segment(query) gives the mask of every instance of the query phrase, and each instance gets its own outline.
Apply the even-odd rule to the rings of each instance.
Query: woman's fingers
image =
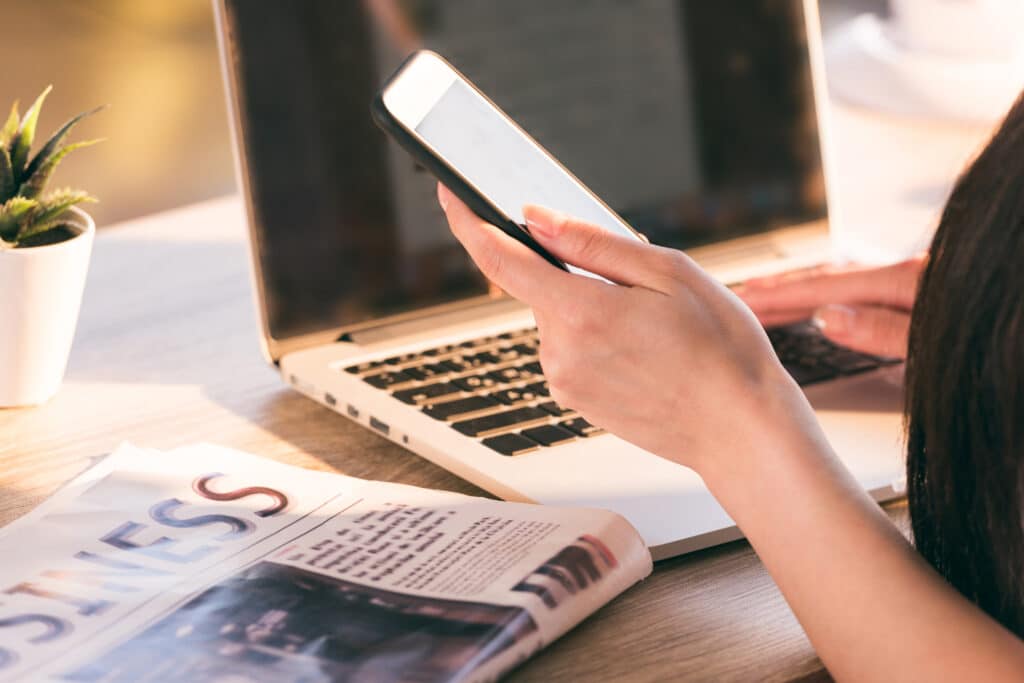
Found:
[[[682,252],[660,248],[632,238],[619,235],[600,226],[583,221],[545,207],[530,205],[523,207],[523,213],[532,236],[553,255],[564,262],[623,285],[644,287],[662,291],[698,269]]]
[[[813,310],[799,310],[759,312],[757,317],[765,328],[779,327],[811,319],[822,331],[824,335],[840,345],[862,352],[886,357],[905,358],[909,325],[909,312],[880,306],[857,304],[829,304]]]
[[[923,259],[917,258],[888,267],[835,272],[815,271],[768,282],[751,282],[735,291],[754,311],[765,326],[781,325],[807,318],[811,314],[825,336],[846,347],[871,354],[902,358],[906,355],[909,315]],[[586,299],[608,284],[560,271],[524,245],[479,218],[440,184],[437,195],[456,237],[463,244],[486,277],[513,296],[534,307],[541,325],[551,312],[573,320]],[[532,236],[559,259],[623,285],[638,286],[668,294],[700,277],[700,269],[680,252],[651,246],[543,207],[527,206],[523,210]]]
[[[438,194],[454,232],[483,271],[494,283],[532,306],[542,342],[537,353],[554,400],[579,412],[585,419],[649,451],[702,471],[720,460],[723,453],[749,453],[762,442],[767,430],[817,429],[808,403],[783,368],[751,311],[680,252],[655,247],[536,207],[524,210],[535,238],[555,255],[576,266],[622,284],[617,285],[559,270],[521,243],[485,223],[442,187]]]
[[[750,281],[734,290],[758,316],[768,312],[799,310],[811,310],[827,304],[874,304],[910,310],[916,294],[917,284],[923,264],[923,257],[917,257],[890,266],[829,271],[813,270],[782,279],[772,278]]]
[[[440,183],[438,189],[438,198],[453,232],[486,277],[512,296],[534,307],[543,309],[551,307],[557,298],[571,297],[580,287],[584,279],[573,276],[551,265],[529,248],[482,220]]]
[[[875,355],[902,359],[906,357],[910,317],[907,312],[881,306],[829,304],[815,311],[813,319],[825,336],[840,345],[858,351]]]

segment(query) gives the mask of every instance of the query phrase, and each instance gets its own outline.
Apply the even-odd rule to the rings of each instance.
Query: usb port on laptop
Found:
[[[370,416],[369,421],[372,428],[380,432],[385,435],[388,435],[390,431],[389,425],[383,422],[372,416]]]

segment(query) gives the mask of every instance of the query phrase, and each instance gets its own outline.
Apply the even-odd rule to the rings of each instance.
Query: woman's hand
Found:
[[[441,186],[438,194],[453,230],[487,277],[534,309],[541,337],[541,362],[556,400],[578,410],[589,420],[654,453],[694,468],[746,535],[783,592],[829,670],[839,680],[1016,680],[1024,669],[1024,645],[951,588],[915,552],[832,453],[803,394],[781,367],[758,320],[735,295],[712,280],[682,253],[637,242],[544,209],[529,207],[525,212],[532,236],[557,257],[622,285],[618,286],[556,269],[531,250],[481,220]],[[904,286],[916,278],[909,264],[890,290],[903,294],[870,300],[892,310],[908,310],[913,291]],[[794,295],[780,301],[802,317],[820,305],[818,298]],[[823,287],[847,281],[825,277]]]
[[[603,229],[537,206],[524,209],[532,236],[558,258],[624,286],[557,270],[528,248],[481,220],[441,185],[438,194],[453,231],[486,276],[505,291],[533,307],[541,339],[540,360],[555,400],[578,411],[588,420],[649,451],[704,472],[711,464],[728,464],[727,452],[748,452],[794,424],[814,433],[818,426],[802,394],[781,366],[758,320],[733,293],[709,277],[683,253],[618,236]]]
[[[867,353],[888,357],[905,358],[911,310],[925,259],[923,254],[899,263],[883,267],[833,267],[796,271],[779,276],[750,280],[734,290],[754,312],[767,328],[810,318],[820,327],[824,335],[840,345]]]

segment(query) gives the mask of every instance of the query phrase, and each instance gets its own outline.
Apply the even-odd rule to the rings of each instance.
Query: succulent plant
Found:
[[[84,118],[96,112],[99,108],[79,114],[68,121],[56,131],[34,156],[30,155],[41,107],[53,86],[49,86],[41,93],[23,117],[19,117],[17,101],[13,105],[9,116],[0,131],[0,249],[29,245],[45,233],[58,228],[81,228],[74,215],[68,212],[69,208],[80,203],[97,201],[86,192],[69,189],[58,189],[46,193],[46,186],[56,167],[69,153],[96,143],[101,140],[89,140],[68,144],[63,144],[71,129]]]

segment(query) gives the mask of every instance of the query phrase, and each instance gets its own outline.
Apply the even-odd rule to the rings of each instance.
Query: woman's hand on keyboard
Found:
[[[902,358],[906,356],[910,314],[925,259],[924,254],[896,264],[882,267],[830,267],[795,271],[777,276],[750,280],[735,288],[734,292],[746,302],[766,327],[782,325],[811,318],[821,329],[823,334],[837,344],[862,352],[881,356]]]
[[[710,277],[682,252],[650,245],[536,206],[525,210],[531,234],[557,258],[624,286],[558,270],[521,243],[482,221],[442,186],[438,194],[454,233],[489,280],[533,308],[541,340],[540,360],[554,400],[581,413],[587,420],[650,451],[699,470],[715,463],[729,465],[723,453],[761,449],[766,438],[777,440],[788,429],[804,436],[820,434],[813,414],[802,393],[781,366],[758,319],[733,293]]]

